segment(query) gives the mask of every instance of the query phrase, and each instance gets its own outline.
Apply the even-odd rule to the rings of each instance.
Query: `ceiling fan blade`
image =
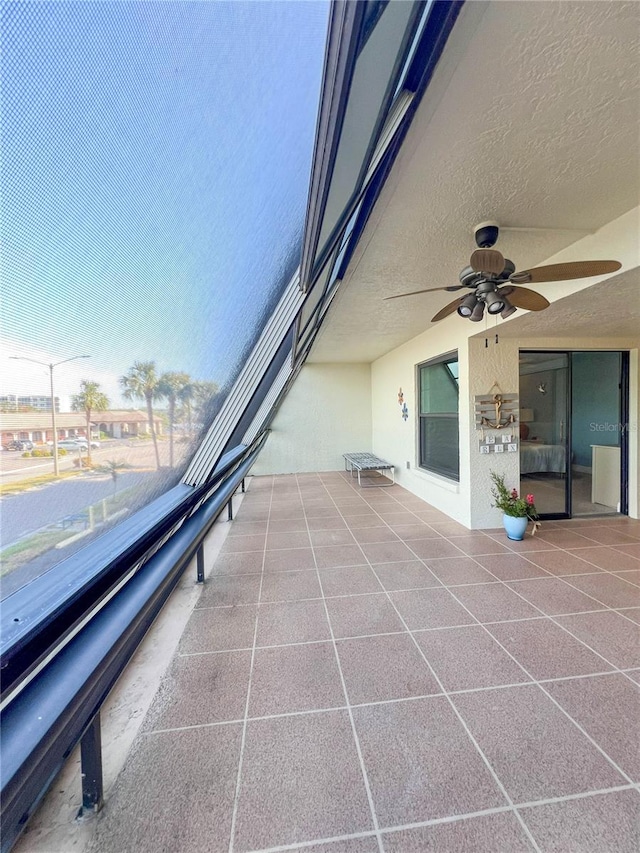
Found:
[[[555,264],[533,268],[511,274],[510,280],[516,284],[522,284],[542,282],[549,282],[575,279],[596,276],[614,272],[621,268],[621,262],[608,260],[606,261],[585,261]]]
[[[533,311],[539,311],[549,307],[550,303],[545,297],[538,293],[527,288],[515,286],[512,287],[509,286],[500,288],[498,292],[507,297],[510,303],[515,307]]]
[[[498,275],[505,269],[505,260],[503,256],[499,251],[491,249],[478,249],[472,253],[470,260],[470,265],[474,271],[492,275]]]
[[[425,289],[407,293],[399,294],[393,296],[385,297],[384,301],[394,299],[431,292],[442,291],[448,291],[453,292],[462,289],[465,285],[452,285],[454,286],[441,287],[437,288]]]
[[[431,322],[436,322],[440,320],[453,313],[461,303],[464,297],[456,299],[447,305],[436,314],[432,317]]]

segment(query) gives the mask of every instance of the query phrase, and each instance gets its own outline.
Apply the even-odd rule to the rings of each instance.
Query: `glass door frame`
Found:
[[[541,520],[559,520],[572,518],[572,487],[573,477],[571,461],[572,453],[573,384],[572,380],[573,366],[573,354],[585,352],[617,353],[621,356],[619,383],[619,401],[620,425],[627,425],[621,430],[620,441],[620,512],[606,513],[599,513],[596,517],[628,515],[628,498],[629,490],[628,475],[629,471],[628,436],[630,393],[629,379],[630,375],[630,354],[628,350],[608,349],[551,349],[519,348],[519,355],[528,354],[565,355],[567,360],[566,438],[565,443],[567,463],[565,477],[565,495],[564,512],[539,513]]]

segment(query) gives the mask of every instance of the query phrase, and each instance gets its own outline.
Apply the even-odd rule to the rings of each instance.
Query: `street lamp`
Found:
[[[70,358],[62,360],[56,363],[48,363],[23,356],[10,356],[11,359],[18,360],[26,360],[49,368],[50,376],[50,391],[52,420],[54,473],[57,477],[59,473],[58,448],[58,440],[56,422],[55,397],[54,395],[53,372],[54,368],[64,363],[81,358],[89,358],[89,355],[77,355]],[[90,435],[88,439],[90,442]]]

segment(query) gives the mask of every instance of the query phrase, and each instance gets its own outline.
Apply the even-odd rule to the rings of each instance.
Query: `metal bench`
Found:
[[[392,471],[392,481],[384,484],[375,482],[368,485],[379,485],[390,486],[395,483],[395,469],[392,464],[378,457],[371,453],[363,452],[358,453],[346,453],[342,455],[345,461],[345,470],[351,473],[352,478],[357,474],[358,483],[360,487],[364,486],[361,477],[361,472],[366,471],[377,472],[380,478],[384,477],[383,471]]]

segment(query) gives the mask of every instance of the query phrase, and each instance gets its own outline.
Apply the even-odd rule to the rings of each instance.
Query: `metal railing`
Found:
[[[208,487],[201,487],[161,519],[150,523],[139,538],[115,558],[107,557],[104,566],[62,602],[57,602],[48,614],[35,615],[27,630],[18,631],[4,650],[2,663],[8,673],[7,699],[0,715],[0,732],[2,755],[2,851],[9,851],[74,747],[80,742],[83,786],[83,811],[98,811],[102,803],[102,782],[99,709],[186,568],[195,555],[198,581],[204,580],[203,540],[250,470],[267,436],[263,434],[249,447],[240,447],[222,459]],[[141,548],[156,551],[141,564]],[[51,630],[52,621],[58,627],[57,644]],[[121,578],[116,582],[115,573],[119,568]],[[86,609],[83,617],[80,611],[82,602]]]

